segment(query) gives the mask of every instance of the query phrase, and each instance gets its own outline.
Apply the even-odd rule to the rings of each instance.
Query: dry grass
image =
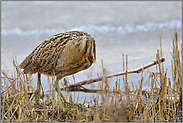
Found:
[[[144,82],[144,70],[141,74],[141,78],[139,80],[139,85],[134,87],[132,82],[130,87],[128,81],[128,74],[124,75],[122,80],[118,79],[115,83],[115,87],[110,91],[109,85],[107,79],[103,78],[99,85],[99,90],[105,90],[97,94],[98,96],[89,102],[79,103],[72,101],[72,96],[70,96],[66,90],[64,93],[66,97],[72,105],[67,104],[63,104],[60,98],[56,93],[53,88],[54,76],[52,80],[49,80],[50,86],[50,93],[45,93],[41,95],[43,99],[38,103],[29,100],[30,97],[34,88],[31,86],[32,80],[30,76],[21,74],[21,71],[16,60],[13,61],[14,67],[14,72],[9,78],[4,71],[2,71],[3,77],[1,77],[1,121],[4,122],[70,122],[115,122],[169,122],[173,121],[175,122],[182,121],[182,62],[181,58],[182,52],[180,39],[175,30],[174,36],[172,36],[172,59],[171,63],[172,71],[172,82],[167,76],[167,69],[164,70],[163,64],[158,63],[157,67],[156,72],[152,72],[148,71],[148,75],[146,72],[146,76],[148,76],[148,84],[150,85],[150,89],[141,89]],[[160,39],[160,50],[157,50],[156,59],[160,59],[162,57],[161,36]],[[123,82],[125,86],[124,88],[125,92],[121,90],[121,83]],[[128,61],[126,55],[126,70],[128,69],[127,66]],[[103,70],[103,75],[105,75],[105,69],[102,64]],[[124,55],[123,56],[123,65],[125,69]],[[99,102],[99,100],[99,94],[101,98]]]

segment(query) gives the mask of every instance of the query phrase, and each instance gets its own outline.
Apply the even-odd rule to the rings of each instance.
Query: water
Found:
[[[159,48],[159,35],[162,35],[163,56],[166,60],[164,63],[165,68],[168,68],[168,75],[171,79],[171,72],[170,63],[171,57],[170,52],[172,51],[171,44],[172,41],[171,36],[176,28],[181,37],[182,26],[181,19],[182,19],[181,12],[182,9],[181,2],[136,2],[114,1],[102,2],[98,1],[92,2],[72,2],[61,1],[49,2],[28,2],[26,1],[22,2],[2,1],[1,26],[1,69],[5,69],[9,76],[13,72],[12,59],[12,55],[15,53],[18,62],[21,63],[26,56],[32,52],[35,47],[49,37],[55,34],[71,30],[76,30],[85,31],[95,37],[97,48],[97,61],[88,69],[74,74],[76,82],[97,77],[97,73],[102,76],[102,72],[101,59],[104,63],[104,66],[107,70],[107,74],[110,74],[122,71],[122,54],[128,55],[128,69],[134,69],[153,61],[156,59],[156,53]],[[132,74],[128,76],[129,83],[133,82],[137,84],[141,74]],[[43,75],[42,78],[44,91],[48,90],[47,77]],[[89,99],[91,94],[80,93],[80,102],[86,97]],[[117,77],[109,79],[112,88]],[[73,83],[73,77],[68,75],[67,79]],[[155,67],[151,67],[150,70],[155,72]],[[98,83],[93,84],[97,88]],[[32,76],[36,79],[36,75]],[[117,78],[121,80],[121,76]],[[89,84],[87,87],[92,87]]]

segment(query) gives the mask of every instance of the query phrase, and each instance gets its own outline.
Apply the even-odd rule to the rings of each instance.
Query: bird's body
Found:
[[[85,69],[89,68],[96,59],[96,46],[94,38],[89,34],[84,32],[76,31],[71,31],[69,32],[61,33],[53,36],[47,39],[34,49],[32,53],[24,59],[24,61],[20,64],[20,68],[24,68],[24,73],[30,73],[30,74],[38,72],[41,73],[48,75],[54,75],[59,79],[60,79],[65,76],[70,75]]]
[[[57,82],[65,76],[73,74],[85,69],[89,68],[96,59],[96,46],[95,39],[89,34],[84,32],[78,31],[70,31],[68,32],[60,33],[53,36],[47,39],[34,49],[31,54],[26,57],[20,65],[20,68],[23,68],[25,74],[27,73],[32,74],[38,72],[38,86],[40,85],[40,74],[42,73],[48,75],[55,75],[57,79],[56,82]],[[57,93],[58,91],[58,87],[57,89]],[[37,88],[38,91],[38,87]]]

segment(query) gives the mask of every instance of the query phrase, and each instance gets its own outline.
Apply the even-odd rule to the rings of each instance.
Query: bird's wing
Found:
[[[56,61],[59,55],[57,54],[61,53],[65,46],[69,40],[69,36],[64,36],[66,37],[61,36],[59,37],[58,35],[54,35],[43,42],[38,46],[34,49],[32,53],[24,59],[24,61],[20,64],[20,68],[26,69],[25,70],[25,72],[33,72],[43,71],[54,70],[54,66],[55,67],[57,62]]]

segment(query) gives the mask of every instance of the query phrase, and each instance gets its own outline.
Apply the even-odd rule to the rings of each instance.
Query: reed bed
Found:
[[[182,53],[180,37],[175,30],[174,34],[172,37],[172,50],[171,54],[172,60],[171,59],[172,80],[167,77],[167,67],[165,70],[163,64],[159,62],[156,66],[156,71],[154,72],[148,71],[150,70],[140,72],[141,76],[138,81],[138,85],[134,86],[133,82],[129,83],[127,73],[115,81],[115,86],[111,89],[109,86],[108,79],[105,78],[105,69],[102,63],[103,78],[101,82],[99,83],[97,96],[89,101],[85,101],[82,103],[74,102],[71,95],[70,96],[68,90],[63,91],[68,103],[63,103],[59,95],[57,95],[52,86],[56,78],[52,77],[52,80],[48,79],[48,82],[50,86],[50,92],[46,92],[42,91],[39,102],[35,102],[35,98],[30,102],[30,98],[34,89],[33,85],[35,81],[32,80],[31,76],[22,74],[18,64],[14,58],[13,62],[14,68],[14,72],[11,76],[7,76],[6,72],[3,69],[1,80],[1,121],[4,122],[182,122]],[[128,70],[128,57],[123,55],[123,70]],[[162,53],[161,36],[160,38],[160,48],[161,49],[157,50],[156,57],[157,60],[162,58]],[[148,78],[149,89],[143,89],[144,77],[144,73]],[[121,87],[123,83],[125,87]]]

